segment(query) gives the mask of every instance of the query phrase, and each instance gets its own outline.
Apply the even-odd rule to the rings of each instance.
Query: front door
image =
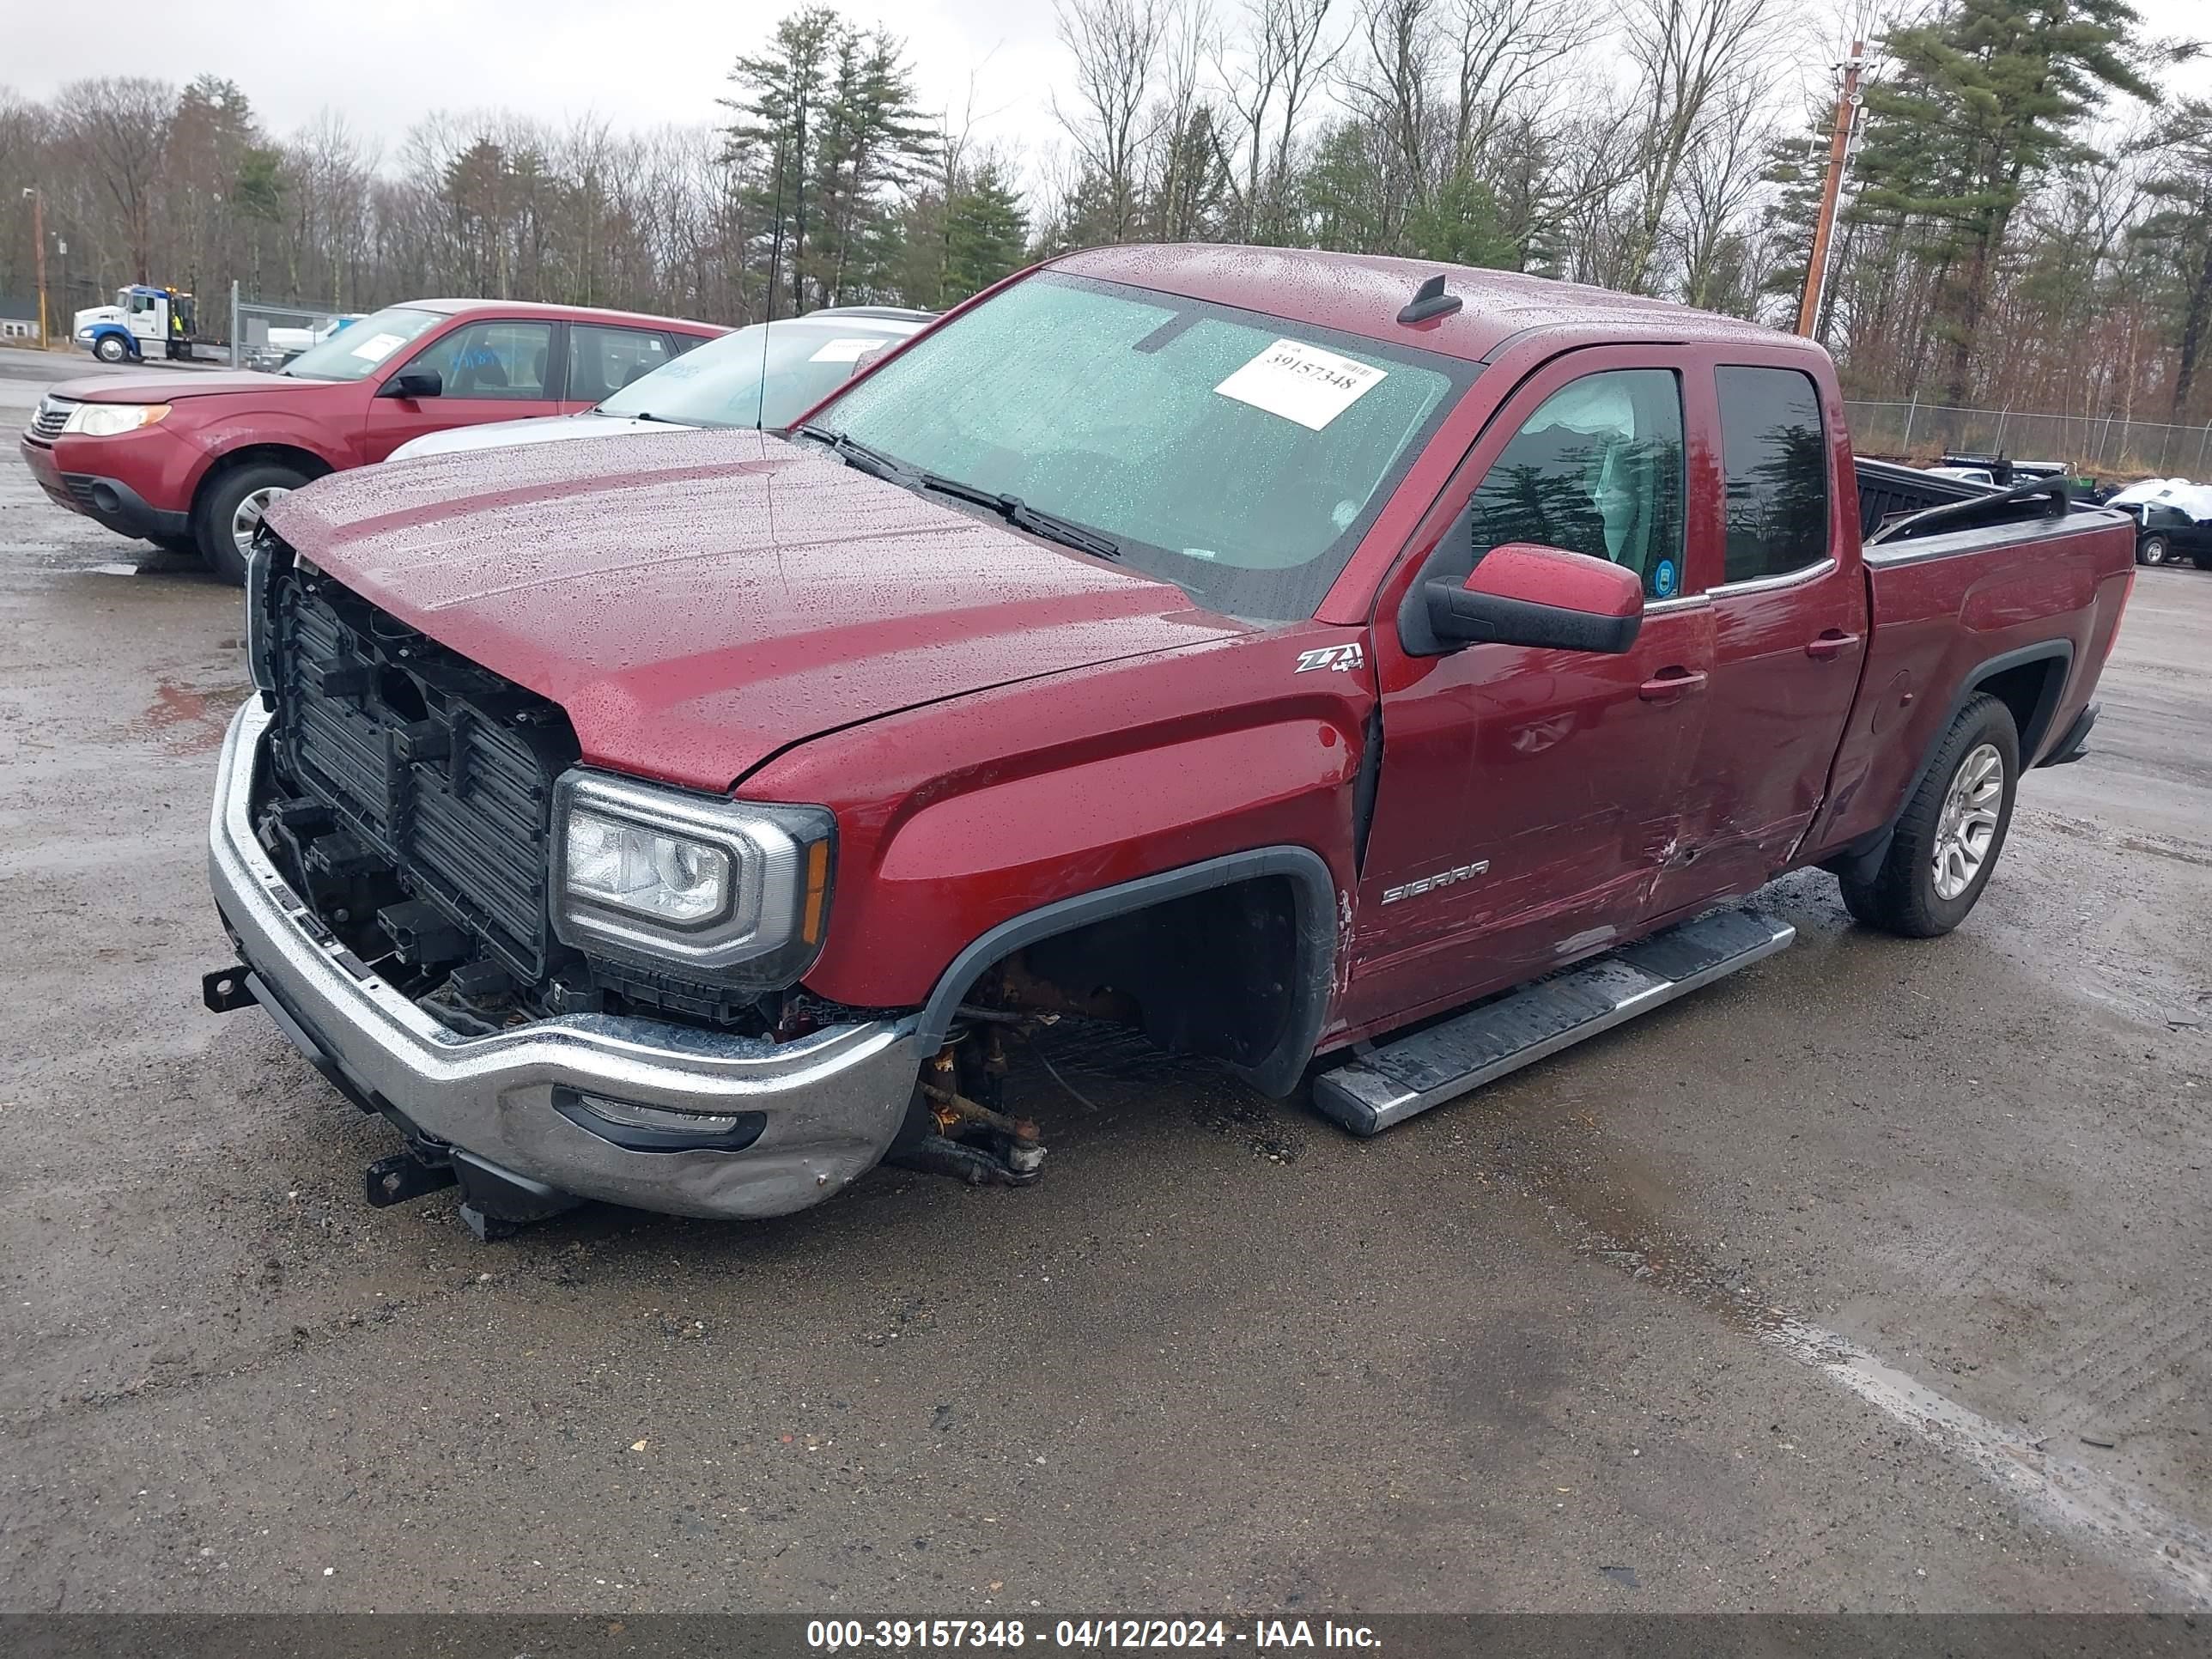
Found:
[[[1836,556],[1856,539],[1856,503],[1838,500],[1830,482],[1849,462],[1838,420],[1824,410],[1817,383],[1787,362],[1725,363],[1709,372],[1726,490],[1720,507],[1723,562],[1708,590],[1715,630],[1715,656],[1706,714],[1689,772],[1680,847],[1653,899],[1654,919],[1756,889],[1786,865],[1823,799],[1832,760],[1857,689],[1869,617],[1863,575],[1856,558]]]
[[[139,344],[143,355],[159,356],[166,355],[167,325],[165,301],[151,294],[134,293],[129,297],[128,329]]]
[[[558,364],[554,356],[556,325],[544,320],[485,320],[462,324],[436,337],[402,363],[386,371],[384,381],[401,372],[435,370],[443,385],[438,397],[416,398],[378,396],[371,400],[364,432],[364,450],[368,462],[381,461],[402,444],[423,434],[455,427],[558,414]]]
[[[1533,376],[1492,421],[1428,522],[1450,516],[1442,540],[1425,531],[1412,557],[1427,578],[1462,579],[1492,546],[1528,541],[1610,559],[1643,576],[1647,612],[1635,647],[1622,655],[1481,644],[1435,658],[1409,655],[1397,635],[1395,602],[1412,584],[1403,568],[1388,585],[1374,631],[1383,755],[1362,873],[1343,1019],[1355,1029],[1406,1011],[1444,1009],[1601,951],[1635,924],[1676,839],[1683,769],[1697,748],[1713,647],[1706,607],[1679,598],[1685,565],[1686,478],[1680,368],[1662,349],[1609,349],[1573,354]]]

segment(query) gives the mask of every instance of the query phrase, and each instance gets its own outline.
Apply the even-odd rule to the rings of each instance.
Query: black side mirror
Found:
[[[1489,550],[1462,584],[1433,578],[1417,586],[1430,637],[1438,652],[1482,642],[1608,653],[1621,653],[1632,647],[1643,620],[1644,599],[1640,577],[1621,566],[1572,551],[1528,544],[1510,544]]]
[[[442,375],[437,369],[410,369],[400,372],[384,383],[377,394],[380,397],[414,399],[436,398],[442,395]]]

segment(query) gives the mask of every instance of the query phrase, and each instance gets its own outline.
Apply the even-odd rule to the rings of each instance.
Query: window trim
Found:
[[[1705,593],[1713,597],[1728,597],[1778,591],[1814,580],[1833,573],[1840,564],[1832,552],[1813,563],[1785,572],[1723,584],[1707,589]]]

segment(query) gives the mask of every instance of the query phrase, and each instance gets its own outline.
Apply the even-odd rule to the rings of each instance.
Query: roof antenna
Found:
[[[1444,293],[1444,275],[1440,272],[1425,280],[1417,290],[1412,301],[1397,313],[1396,320],[1400,325],[1411,325],[1457,312],[1463,307],[1463,300],[1459,296]]]

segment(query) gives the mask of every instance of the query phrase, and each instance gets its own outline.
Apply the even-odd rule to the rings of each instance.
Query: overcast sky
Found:
[[[591,112],[623,127],[714,120],[732,60],[760,46],[795,0],[172,0],[154,9],[7,3],[0,83],[42,99],[68,80],[88,74],[142,75],[181,81],[210,70],[239,82],[269,128],[287,132],[330,107],[365,135],[390,142],[428,111],[503,107],[555,121]],[[924,105],[957,115],[972,94],[978,139],[1001,143],[1027,167],[1055,137],[1049,88],[1065,84],[1070,65],[1054,35],[1051,0],[839,0],[838,9],[858,24],[882,23],[908,42]],[[2134,0],[2157,34],[2212,34],[2209,0]],[[2200,88],[2209,74],[2202,63],[2185,72]]]

